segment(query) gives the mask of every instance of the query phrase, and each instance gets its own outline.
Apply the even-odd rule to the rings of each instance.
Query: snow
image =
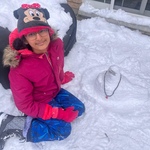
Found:
[[[150,138],[150,76],[150,37],[142,34],[138,31],[133,31],[127,28],[109,23],[103,19],[99,17],[78,21],[77,36],[77,41],[69,54],[65,59],[65,69],[75,73],[75,79],[62,87],[76,95],[85,104],[86,110],[85,114],[72,123],[72,133],[68,138],[62,141],[43,142],[35,144],[28,142],[21,143],[16,137],[9,139],[5,146],[4,150],[43,150],[101,150],[150,150],[150,143],[149,145]],[[51,19],[49,23],[59,30],[60,37],[63,37],[69,24],[71,23],[69,14],[64,13],[62,8],[58,5],[60,1],[54,1],[52,0],[48,3],[41,0],[37,0],[41,5],[46,7],[51,13]],[[21,2],[16,0],[8,1],[0,0],[1,11],[0,9],[0,25],[7,27],[11,30],[16,27],[16,22],[12,15],[12,11],[18,8],[21,4]],[[11,90],[6,90],[0,85],[0,110],[13,115],[21,115],[14,105]],[[127,21],[132,20],[130,17],[122,15],[122,13],[117,13],[114,15]],[[104,83],[105,85],[106,93],[111,94],[118,85],[118,87],[112,96],[107,99],[105,98],[104,89]],[[26,3],[30,3],[35,2],[32,0],[25,0]],[[143,20],[138,20],[137,24],[143,23]],[[150,21],[143,18],[145,20],[145,24]]]
[[[132,13],[128,13],[123,10],[120,9],[116,10],[111,10],[107,8],[106,9],[102,9],[100,10],[95,8],[91,5],[91,1],[87,0],[81,5],[80,10],[84,12],[91,13],[98,15],[105,18],[110,18],[115,20],[122,21],[128,23],[136,24],[137,25],[150,26],[150,22],[149,17],[144,17],[141,15],[134,14],[134,16]]]

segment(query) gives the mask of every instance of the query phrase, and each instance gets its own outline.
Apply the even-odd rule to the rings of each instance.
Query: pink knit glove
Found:
[[[42,118],[43,120],[47,120],[51,118],[63,120],[67,122],[71,122],[76,119],[78,115],[78,111],[76,109],[75,111],[73,106],[63,109],[65,108],[53,107],[51,105],[47,104],[46,107],[44,114]]]
[[[73,105],[72,107],[64,108],[66,109],[60,108],[58,108],[58,116],[55,118],[58,119],[63,120],[67,122],[71,122],[75,120],[76,119],[78,115],[78,111],[76,110],[75,112]]]
[[[64,78],[62,82],[62,84],[64,84],[70,82],[72,79],[73,81],[73,79],[75,76],[72,72],[68,71],[64,73]]]

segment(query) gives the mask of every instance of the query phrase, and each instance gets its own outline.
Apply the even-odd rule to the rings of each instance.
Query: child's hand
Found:
[[[75,108],[72,106],[73,107],[69,107],[65,109],[61,108],[58,108],[58,116],[55,118],[58,119],[63,120],[67,122],[71,122],[75,120],[76,119],[78,115],[78,111],[73,109]]]
[[[46,109],[43,117],[42,118],[43,120],[47,120],[50,119],[50,118],[63,120],[67,122],[71,122],[75,120],[78,116],[78,112],[79,114],[78,110],[74,110],[74,108],[75,107],[71,106],[67,108],[52,107],[51,105],[47,104],[46,107]]]
[[[68,71],[64,73],[64,78],[62,82],[62,84],[64,84],[70,82],[75,76],[72,72]]]

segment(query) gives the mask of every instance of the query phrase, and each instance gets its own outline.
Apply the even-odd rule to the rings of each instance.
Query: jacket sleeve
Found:
[[[40,103],[33,99],[32,92],[33,94],[33,86],[31,82],[23,76],[15,69],[11,69],[9,75],[10,85],[11,89],[14,99],[16,105],[18,109],[27,115],[36,118],[43,118],[46,107],[46,104],[44,103]]]

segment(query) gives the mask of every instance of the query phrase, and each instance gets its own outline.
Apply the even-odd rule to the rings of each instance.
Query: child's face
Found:
[[[31,33],[25,36],[27,42],[32,48],[33,52],[39,54],[47,52],[47,48],[48,48],[50,42],[50,38],[48,29],[42,29],[44,30],[39,30],[41,31]]]

